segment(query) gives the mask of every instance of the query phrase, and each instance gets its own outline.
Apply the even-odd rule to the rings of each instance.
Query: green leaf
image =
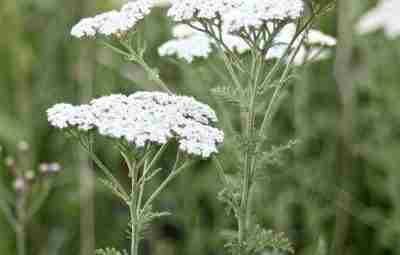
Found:
[[[118,197],[126,203],[129,204],[129,198],[124,195],[120,190],[118,186],[117,186],[112,182],[108,180],[101,178],[99,178],[100,182],[111,191],[112,191],[112,193]]]
[[[294,253],[294,250],[289,240],[285,237],[284,233],[278,233],[271,230],[267,230],[263,228],[259,225],[255,225],[255,226],[249,229],[249,233],[247,234],[243,243],[243,249],[245,250],[245,254],[252,255],[259,254],[266,251],[271,250],[275,252],[290,253]],[[230,254],[234,255],[238,253],[239,247],[239,243],[236,236],[232,236],[228,241],[225,246],[228,250]]]
[[[99,249],[95,251],[95,255],[127,255],[127,252],[125,251],[122,253],[114,248],[110,248],[108,247],[104,249]]]
[[[228,103],[240,105],[241,105],[245,104],[242,101],[243,96],[243,92],[240,90],[234,87],[228,86],[222,86],[211,89],[211,92],[215,97],[220,99]]]

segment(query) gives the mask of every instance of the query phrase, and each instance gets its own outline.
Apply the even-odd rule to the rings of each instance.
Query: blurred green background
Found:
[[[330,254],[338,238],[342,238],[346,254],[400,254],[400,102],[400,40],[387,40],[381,31],[367,36],[355,36],[353,57],[354,75],[351,90],[351,108],[343,108],[334,73],[334,53],[330,59],[297,68],[295,80],[288,89],[273,126],[271,144],[278,145],[292,139],[299,139],[300,143],[281,164],[270,167],[257,187],[254,197],[254,212],[263,226],[286,232],[294,244],[297,254]],[[49,197],[41,211],[29,225],[28,236],[28,255],[60,255],[85,254],[94,237],[96,249],[107,246],[128,247],[125,232],[129,212],[99,183],[95,182],[94,209],[91,214],[90,178],[90,164],[79,147],[47,124],[45,110],[56,102],[84,102],[93,97],[114,93],[131,93],[138,90],[152,90],[157,89],[140,68],[123,60],[92,41],[79,41],[69,35],[70,29],[81,17],[119,7],[122,1],[90,0],[1,0],[0,5],[0,143],[6,155],[15,155],[18,141],[26,141],[32,146],[25,158],[28,168],[35,168],[41,162],[59,161],[63,168]],[[142,254],[163,255],[177,254],[198,255],[224,255],[222,233],[234,225],[215,197],[221,188],[212,162],[202,161],[175,181],[157,202],[159,209],[172,211],[173,216],[156,221],[142,247]],[[210,95],[210,89],[220,83],[218,68],[203,61],[196,61],[192,66],[170,59],[161,59],[157,54],[157,47],[171,36],[171,22],[166,19],[162,8],[157,8],[142,26],[148,44],[147,61],[160,70],[160,74],[177,93],[191,95],[217,109],[222,128],[229,134],[229,119],[233,119],[237,111],[218,102]],[[16,255],[14,233],[0,213],[0,255]],[[95,148],[109,165],[118,170],[117,176],[128,181],[127,171],[115,152],[109,150],[107,144],[100,141]],[[337,12],[333,10],[317,22],[315,27],[334,37],[337,32]],[[221,157],[229,171],[235,171],[235,161],[228,138]],[[354,17],[358,17],[377,1],[354,1]],[[1,161],[0,176],[2,185],[12,190],[12,180],[5,164]],[[351,140],[343,142],[340,131],[344,124],[351,133]],[[81,190],[85,184],[89,184],[89,197]],[[351,122],[342,122],[344,114]],[[95,226],[92,232],[92,220]]]

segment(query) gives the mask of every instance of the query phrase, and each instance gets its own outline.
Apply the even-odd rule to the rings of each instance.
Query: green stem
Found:
[[[149,207],[154,200],[174,178],[178,175],[184,170],[189,167],[192,163],[193,162],[188,161],[185,163],[180,167],[176,169],[172,170],[168,177],[164,180],[158,188],[157,188],[146,202],[141,211],[143,212],[144,211]]]
[[[305,38],[305,36],[303,36],[301,41],[295,50],[295,51],[291,56],[285,67],[285,68],[281,76],[278,84],[274,92],[266,111],[259,131],[259,136],[263,135],[264,131],[270,122],[271,120],[273,111],[275,104],[279,97],[280,93],[283,88],[285,84],[286,79],[288,76],[291,69],[292,64],[302,44]]]
[[[131,236],[131,255],[138,255],[139,242],[139,238],[138,234],[139,234],[138,227],[139,228],[138,222],[139,222],[137,210],[138,208],[138,195],[136,192],[137,179],[138,175],[138,170],[140,170],[136,167],[136,163],[133,159],[132,161],[130,155],[123,154],[124,156],[125,161],[129,169],[129,175],[131,179],[131,184],[130,201],[129,206],[130,214]]]
[[[11,209],[7,203],[6,201],[0,200],[0,210],[4,215],[5,216],[5,220],[7,221],[14,231],[16,231],[17,222],[16,219],[13,214]]]
[[[122,185],[119,182],[113,175],[111,172],[105,165],[89,147],[85,146],[85,144],[81,142],[81,143],[86,151],[87,151],[90,157],[93,161],[113,184],[118,188],[118,190],[121,194],[126,199],[129,197]]]
[[[130,208],[131,228],[131,255],[138,255],[138,244],[139,240],[138,235],[137,216],[137,212],[136,195],[132,194],[132,198]],[[132,181],[132,190],[134,189],[134,185]]]
[[[32,204],[32,206],[28,209],[27,216],[28,219],[32,219],[40,209],[43,205],[48,197],[50,193],[51,187],[52,185],[50,181],[49,181],[45,183],[44,182],[43,188],[36,199]]]
[[[134,62],[138,64],[144,69],[151,79],[152,80],[156,83],[158,87],[167,93],[172,94],[172,92],[165,83],[160,77],[158,73],[146,63],[142,56],[135,51],[130,45],[126,43],[122,43],[127,49],[129,52],[124,51],[119,48],[114,46],[107,42],[102,42],[103,45],[109,48],[115,52],[125,57],[130,61]]]
[[[153,81],[165,92],[169,94],[172,94],[172,92],[165,83],[160,77],[158,73],[145,62],[139,55],[137,59],[131,59],[135,62],[141,66],[146,72],[150,77],[152,81]]]
[[[139,181],[140,188],[139,192],[138,205],[136,209],[137,216],[138,215],[139,215],[143,197],[145,181],[147,177],[147,174],[150,169],[148,166],[147,159],[144,164],[142,177],[140,178],[144,181],[140,182]]]
[[[17,220],[16,231],[17,253],[19,255],[25,255],[26,253],[26,223],[27,219],[26,210],[26,196],[24,191],[23,191],[18,195],[17,202]]]
[[[214,158],[212,158],[215,163],[217,167],[218,175],[222,183],[225,187],[229,187],[230,185],[228,180],[225,174],[225,172],[219,159],[215,156],[212,157]]]

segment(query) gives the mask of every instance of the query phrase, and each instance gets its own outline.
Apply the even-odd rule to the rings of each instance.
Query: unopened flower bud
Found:
[[[41,163],[39,166],[39,170],[41,173],[45,173],[48,172],[48,164],[46,163]]]
[[[7,167],[11,167],[15,166],[15,162],[14,158],[10,157],[6,157],[5,159],[5,163]]]
[[[25,152],[29,150],[30,148],[29,144],[25,141],[20,141],[17,145],[18,150],[22,152]]]
[[[19,177],[15,180],[14,185],[14,187],[15,191],[20,192],[22,192],[24,190],[25,186],[25,182],[23,178]]]
[[[59,163],[55,162],[51,163],[44,163],[40,164],[39,169],[40,172],[44,174],[52,173],[56,173],[60,171],[61,169],[61,167]]]
[[[25,173],[25,177],[28,181],[32,181],[35,177],[35,172],[32,170],[30,170]]]
[[[49,172],[56,173],[60,171],[61,169],[61,167],[59,163],[55,162],[50,164],[49,165]]]

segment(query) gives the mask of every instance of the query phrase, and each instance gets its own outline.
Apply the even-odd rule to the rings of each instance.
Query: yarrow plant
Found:
[[[27,254],[26,250],[27,231],[28,225],[40,210],[46,201],[53,187],[54,178],[61,170],[60,164],[56,162],[46,163],[41,163],[34,169],[27,168],[23,163],[30,152],[30,146],[26,141],[20,141],[17,146],[17,152],[16,157],[10,155],[6,155],[4,148],[0,147],[0,169],[6,168],[6,175],[11,176],[12,182],[10,186],[0,181],[0,193],[2,194],[0,200],[0,215],[4,216],[7,221],[15,232],[16,236],[17,252],[16,254],[21,255]]]
[[[251,206],[251,199],[258,176],[270,164],[274,163],[279,155],[294,146],[294,142],[279,146],[268,145],[269,136],[268,132],[285,87],[292,79],[295,68],[309,62],[323,59],[330,55],[328,48],[336,46],[336,39],[312,28],[313,20],[331,8],[332,4],[317,4],[295,0],[263,0],[259,1],[247,0],[222,0],[218,1],[204,0],[193,1],[173,0],[167,15],[177,23],[173,31],[174,39],[160,46],[159,51],[160,56],[176,56],[190,62],[199,57],[205,59],[215,52],[221,59],[230,78],[230,83],[211,89],[214,96],[229,103],[237,105],[240,112],[241,127],[231,139],[236,146],[240,162],[237,176],[227,176],[224,169],[224,163],[214,157],[224,188],[217,197],[227,205],[227,211],[233,215],[237,221],[237,233],[229,237],[226,246],[230,253],[239,255],[256,254],[268,250],[284,252],[293,252],[293,248],[288,240],[281,234],[262,228],[253,217]]]
[[[217,145],[223,142],[224,133],[211,125],[218,121],[215,112],[208,106],[190,97],[176,95],[160,92],[137,92],[129,96],[121,95],[114,95],[98,98],[85,105],[56,104],[47,111],[50,124],[55,127],[65,131],[71,136],[77,139],[105,175],[103,182],[108,187],[128,206],[130,213],[130,222],[131,254],[138,254],[138,244],[144,233],[148,224],[154,219],[169,214],[165,212],[152,212],[152,202],[177,175],[189,166],[193,158],[198,157],[205,159],[218,152]],[[127,191],[114,175],[96,155],[92,148],[92,137],[93,133],[109,138],[121,155],[129,169],[129,174],[131,181],[131,189]],[[168,176],[153,193],[150,197],[144,199],[144,193],[147,183],[164,169],[156,168],[156,164],[169,144],[178,143],[176,159]]]
[[[141,35],[140,23],[159,2],[154,0],[139,0],[128,2],[118,11],[112,11],[83,19],[72,28],[71,34],[78,38],[93,38],[127,60],[140,65],[163,92],[137,92],[129,96],[115,95],[98,98],[85,105],[58,104],[48,110],[48,119],[53,126],[63,130],[79,141],[105,175],[104,183],[125,202],[130,211],[131,255],[138,255],[138,244],[142,232],[150,221],[166,214],[151,211],[152,202],[183,169],[187,168],[194,157],[213,158],[219,176],[224,187],[217,197],[227,206],[227,212],[235,218],[237,227],[229,237],[225,246],[232,255],[256,255],[265,251],[294,252],[293,247],[284,234],[268,230],[258,224],[252,212],[251,199],[258,176],[279,158],[280,154],[292,148],[295,142],[277,146],[269,144],[270,128],[285,87],[293,78],[293,73],[297,66],[329,56],[329,48],[337,44],[335,39],[312,28],[314,20],[332,7],[332,3],[319,4],[312,1],[294,0],[171,0],[166,14],[175,24],[173,30],[173,39],[160,46],[159,51],[160,56],[176,56],[190,63],[201,57],[205,61],[221,61],[230,81],[222,86],[213,88],[211,92],[216,98],[237,106],[240,118],[240,128],[226,140],[233,141],[239,160],[237,174],[228,176],[223,163],[217,155],[217,146],[223,142],[224,134],[212,125],[217,121],[216,115],[211,108],[189,97],[174,95],[159,75],[158,71],[147,64],[145,60],[146,47]],[[110,138],[129,168],[131,182],[130,192],[126,190],[93,151],[93,133]],[[146,183],[162,170],[154,167],[167,145],[175,142],[178,148],[176,160],[169,175],[146,200],[143,194]],[[114,249],[99,250],[100,255],[122,254]],[[207,59],[213,54],[217,57],[212,60]]]

